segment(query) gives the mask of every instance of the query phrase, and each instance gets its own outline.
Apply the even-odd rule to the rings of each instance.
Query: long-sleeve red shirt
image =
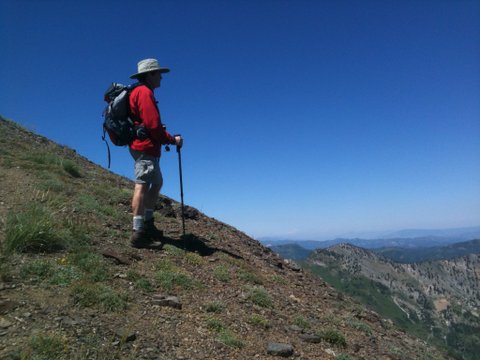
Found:
[[[151,89],[144,85],[141,85],[134,88],[130,94],[129,101],[131,115],[136,124],[140,124],[145,127],[149,135],[149,137],[143,140],[135,139],[130,145],[131,149],[139,151],[155,157],[160,157],[161,151],[161,145],[166,144],[175,144],[175,139],[162,126],[160,115],[153,92]]]

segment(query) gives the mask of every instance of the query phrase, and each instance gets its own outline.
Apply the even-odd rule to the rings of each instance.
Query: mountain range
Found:
[[[296,244],[308,250],[313,250],[323,248],[327,248],[336,244],[347,243],[368,249],[395,247],[414,248],[421,248],[446,245],[480,238],[480,227],[463,228],[436,230],[404,230],[393,233],[386,237],[370,239],[360,238],[337,238],[330,240],[319,241],[315,240],[299,240],[283,239],[263,238],[259,239],[263,244],[270,247],[289,244]]]
[[[480,278],[480,261],[479,240],[472,241],[445,247],[430,254],[430,258],[445,257],[449,259],[434,260],[401,264],[372,251],[348,244],[341,244],[325,249],[318,249],[312,252],[304,262],[304,266],[320,276],[336,288],[352,296],[386,317],[391,319],[399,326],[426,338],[434,339],[439,345],[445,344],[458,359],[475,359],[480,349]],[[464,255],[451,257],[460,252]]]

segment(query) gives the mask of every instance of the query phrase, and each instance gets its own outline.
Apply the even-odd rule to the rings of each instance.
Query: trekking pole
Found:
[[[182,169],[181,154],[181,149],[178,145],[176,148],[178,154],[179,168],[180,186],[181,204],[182,224],[183,234],[184,240],[185,242],[185,233],[186,235],[185,228],[185,223],[184,208],[184,204],[183,183]],[[186,245],[185,248],[186,250]]]

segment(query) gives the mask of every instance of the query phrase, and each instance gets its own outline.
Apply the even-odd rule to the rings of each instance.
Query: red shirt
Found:
[[[175,144],[175,139],[162,126],[160,115],[153,92],[151,89],[144,85],[141,85],[134,88],[130,94],[129,101],[131,115],[136,124],[140,124],[145,127],[149,135],[147,139],[141,140],[136,138],[130,145],[131,149],[142,152],[155,157],[160,157],[161,151],[161,145],[166,144]]]

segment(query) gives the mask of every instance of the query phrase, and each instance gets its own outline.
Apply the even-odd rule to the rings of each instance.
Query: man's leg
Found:
[[[133,220],[133,227],[134,233],[132,236],[132,240],[134,240],[141,237],[144,230],[144,222],[145,200],[145,194],[147,190],[147,184],[140,184],[136,183],[133,192],[132,204]]]

